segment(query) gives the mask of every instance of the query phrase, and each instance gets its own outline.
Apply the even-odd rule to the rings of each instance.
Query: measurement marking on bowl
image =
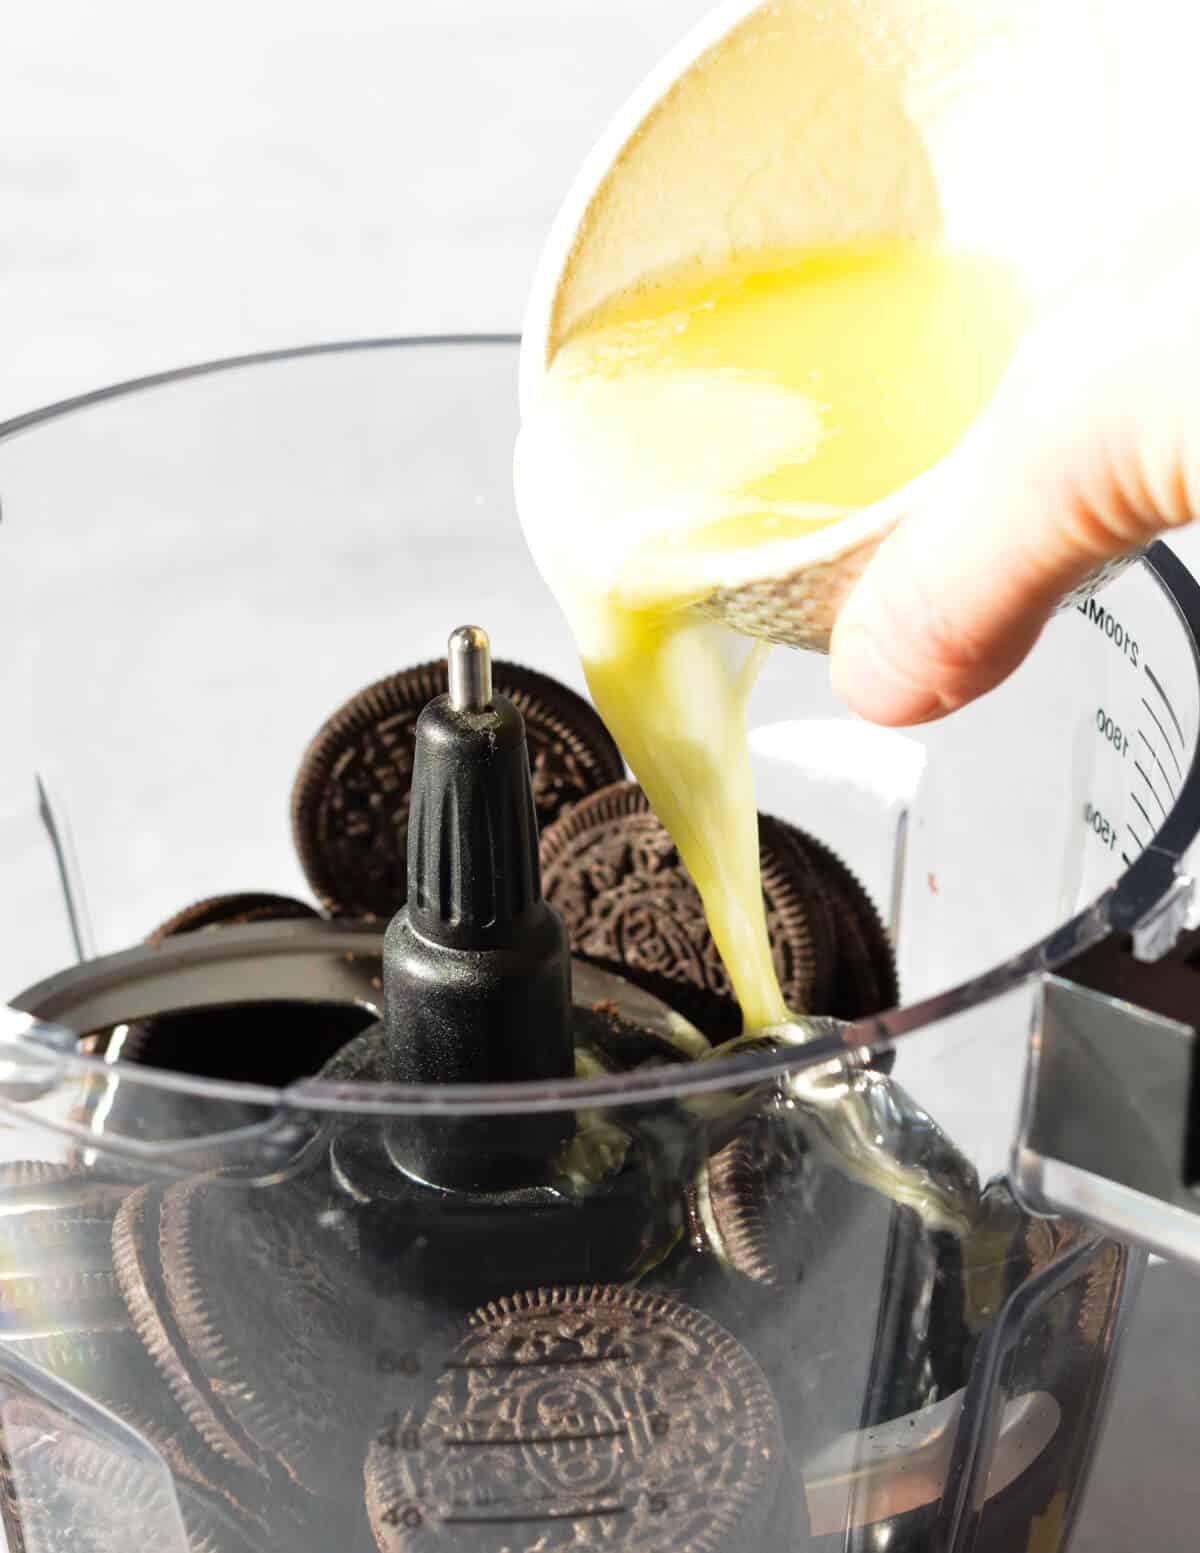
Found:
[[[1145,674],[1163,702],[1179,737],[1181,745],[1186,748],[1187,741],[1181,724],[1167,693],[1147,662],[1143,665]]]
[[[630,1431],[626,1423],[614,1427],[585,1431],[471,1438],[456,1438],[444,1433],[441,1440],[445,1446],[455,1448],[534,1445],[593,1441],[628,1437]]]
[[[1099,604],[1093,596],[1076,603],[1076,610],[1094,624],[1108,640],[1116,651],[1137,669],[1140,662],[1140,645],[1127,628],[1106,606]]]
[[[633,1362],[630,1355],[612,1355],[591,1355],[550,1356],[530,1360],[512,1359],[489,1359],[473,1361],[447,1360],[443,1370],[513,1370],[575,1366],[628,1365]]]
[[[1168,812],[1144,767],[1135,758],[1134,765],[1138,773],[1142,778],[1162,813],[1164,820],[1167,816]]]
[[[1170,816],[1184,778],[1188,744],[1182,722],[1163,683],[1146,658],[1139,643],[1124,624],[1104,608],[1091,601],[1078,606],[1081,613],[1101,630],[1122,661],[1132,667],[1139,681],[1137,712],[1130,706],[1123,717],[1120,697],[1096,707],[1094,727],[1120,765],[1131,762],[1134,774],[1128,781],[1104,774],[1113,768],[1097,763],[1095,776],[1104,789],[1097,794],[1098,802],[1088,797],[1083,804],[1083,821],[1104,851],[1118,853],[1118,836],[1127,832],[1136,850],[1133,854],[1123,848],[1119,853],[1122,863],[1130,868]],[[1129,809],[1135,808],[1148,841],[1128,819]],[[1155,738],[1147,730],[1147,723],[1154,730]]]
[[[478,1526],[523,1524],[533,1522],[556,1522],[583,1519],[590,1519],[627,1514],[628,1506],[621,1504],[587,1508],[576,1508],[560,1511],[525,1514],[514,1514],[487,1516],[446,1515],[442,1520],[442,1525],[473,1525]]]
[[[1183,771],[1171,741],[1163,724],[1146,698],[1142,695],[1141,703],[1157,727],[1162,737],[1164,745],[1170,755],[1180,779],[1182,779]]]
[[[1173,800],[1176,795],[1176,791],[1169,775],[1163,766],[1157,752],[1145,734],[1143,730],[1139,728],[1138,732],[1160,772]]]
[[[666,1297],[616,1284],[521,1291],[477,1311],[456,1349],[437,1363],[433,1394],[404,1414],[394,1410],[370,1445],[365,1470],[367,1507],[382,1553],[450,1553],[471,1526],[516,1548],[535,1545],[545,1553],[591,1545],[615,1553],[669,1553],[731,1546],[739,1529],[749,1545],[777,1489],[785,1461],[780,1411],[765,1375],[733,1336],[702,1312]]]

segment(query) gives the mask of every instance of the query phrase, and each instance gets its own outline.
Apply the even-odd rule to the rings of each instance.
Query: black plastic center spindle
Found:
[[[449,693],[430,702],[418,720],[409,816],[407,902],[390,924],[383,944],[387,1078],[409,1084],[493,1084],[570,1078],[574,1072],[569,949],[561,919],[542,897],[536,821],[523,717],[510,700],[492,692],[489,637],[476,626],[455,630],[449,641]],[[549,1160],[575,1130],[572,1112],[522,1115],[420,1117],[395,1125],[388,1146],[398,1164],[422,1181],[463,1190],[503,1189],[543,1177]]]

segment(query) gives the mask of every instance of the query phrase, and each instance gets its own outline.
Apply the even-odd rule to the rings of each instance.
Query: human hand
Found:
[[[915,507],[881,545],[837,619],[830,648],[834,691],[857,713],[874,722],[898,726],[937,719],[995,687],[1024,660],[1061,598],[1098,566],[1200,516],[1200,242],[1100,285],[1031,333],[987,411],[952,455],[928,478]]]

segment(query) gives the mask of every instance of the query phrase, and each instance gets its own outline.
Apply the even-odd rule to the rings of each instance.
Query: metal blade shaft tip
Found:
[[[489,637],[481,627],[465,626],[457,629],[450,636],[448,646],[449,699],[453,710],[464,712],[484,712],[492,704],[492,669]]]

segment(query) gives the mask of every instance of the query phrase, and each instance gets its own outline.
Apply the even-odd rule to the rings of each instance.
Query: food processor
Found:
[[[524,543],[513,504],[512,448],[556,343],[596,303],[663,265],[889,233],[980,245],[1030,272],[1039,306],[1071,284],[1078,251],[1103,240],[1103,50],[1086,1],[812,7],[774,3],[715,12],[620,111],[568,193],[533,285],[525,335],[364,340],[207,364],[95,393],[0,426],[0,603],[11,663],[0,700],[0,1519],[9,1553],[150,1548],[166,1553],[804,1553],[1055,1553],[1068,1545],[1113,1383],[1123,1332],[1149,1252],[1200,1262],[1195,1084],[1200,589],[1161,545],[1061,612],[1008,683],[945,722],[902,733],[857,724],[833,700],[819,653],[775,650],[748,702],[765,910],[790,1022],[745,1033],[688,876],[587,697],[573,641]],[[1063,111],[1063,57],[1077,94]]]
[[[833,702],[819,655],[774,652],[749,707],[761,812],[835,858],[896,961],[869,1008],[812,999],[786,1040],[729,1037],[665,975],[675,931],[639,905],[601,956],[554,907],[554,830],[624,775],[601,751],[575,792],[545,777],[569,735],[546,736],[530,673],[586,719],[582,678],[566,629],[523,546],[510,491],[518,346],[512,337],[372,341],[214,364],[91,395],[0,427],[5,606],[12,670],[3,681],[0,1135],[0,1503],[9,1549],[153,1547],[167,1553],[560,1549],[1060,1549],[1070,1534],[1147,1249],[1198,1260],[1193,1082],[1200,591],[1172,552],[1156,545],[1100,593],[1062,612],[1009,683],[947,722],[901,733],[856,724]],[[295,772],[350,706],[370,711],[371,760],[322,766],[350,793],[331,879],[318,882],[293,837]],[[366,855],[404,858],[390,897],[338,904],[361,837]],[[632,868],[669,868],[661,847],[629,843]],[[406,722],[379,686],[408,688]]]

